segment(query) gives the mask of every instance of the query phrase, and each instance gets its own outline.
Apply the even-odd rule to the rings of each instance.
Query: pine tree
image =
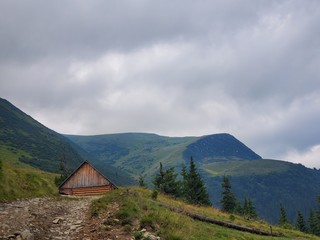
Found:
[[[182,178],[180,182],[180,197],[185,198],[187,198],[188,194],[188,176],[187,169],[185,164],[182,165],[181,174]]]
[[[317,197],[319,198],[317,198],[319,206],[317,211],[316,212],[316,217],[315,215],[316,219],[317,225],[316,235],[320,236],[320,196]]]
[[[141,173],[139,176],[139,186],[142,187],[147,187],[145,182],[144,177]]]
[[[236,203],[236,204],[235,208],[234,213],[241,215],[244,215],[244,208],[241,203],[241,202],[237,200]]]
[[[255,207],[251,199],[247,197],[244,200],[244,202],[242,210],[242,215],[248,219],[256,219],[257,217],[257,215]]]
[[[194,162],[192,157],[191,156],[190,161],[189,171],[187,175],[187,185],[186,183],[187,188],[186,197],[187,201],[188,201],[193,204],[207,205],[211,205],[208,193],[202,180],[200,175],[197,171],[196,166]]]
[[[164,193],[172,195],[178,197],[179,195],[179,183],[176,179],[177,175],[175,172],[173,167],[165,171],[165,172],[163,180],[163,184],[162,188]]]
[[[175,196],[179,196],[180,191],[179,190],[179,183],[176,179],[177,175],[175,172],[173,167],[165,171],[163,169],[162,163],[160,163],[160,167],[159,172],[155,177],[153,182],[155,186],[155,189],[161,192]]]
[[[279,225],[281,226],[285,226],[285,225],[289,224],[289,220],[288,222],[286,211],[282,203],[280,205],[280,210]]]
[[[298,212],[297,219],[297,223],[296,225],[297,229],[301,231],[302,232],[307,232],[307,229],[304,218],[301,212],[299,210]]]
[[[228,212],[231,213],[235,211],[236,203],[236,199],[234,195],[231,191],[231,185],[227,176],[224,176],[222,180],[222,185],[221,185],[223,190],[222,193],[221,206],[222,211]]]
[[[309,227],[309,231],[311,234],[315,234],[315,236],[318,232],[318,229],[317,220],[313,210],[311,208],[308,221]]]
[[[155,189],[156,189],[161,192],[162,192],[162,186],[164,177],[164,173],[162,164],[160,161],[160,164],[159,173],[157,173],[153,181],[153,183],[155,187]]]

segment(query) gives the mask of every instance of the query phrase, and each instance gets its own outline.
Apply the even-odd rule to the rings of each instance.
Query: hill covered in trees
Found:
[[[255,206],[259,216],[273,223],[278,223],[280,202],[286,206],[289,219],[294,221],[299,210],[307,217],[310,208],[317,206],[316,198],[320,193],[320,171],[284,161],[264,159],[230,134],[216,134],[199,137],[165,137],[154,134],[138,133],[125,133],[121,134],[115,134],[91,136],[66,136],[72,141],[80,146],[93,156],[101,161],[124,171],[137,180],[142,174],[151,188],[153,177],[159,170],[159,162],[163,164],[164,169],[174,167],[176,172],[181,172],[182,165],[187,164],[192,155],[200,174],[203,178],[213,205],[217,207],[221,207],[220,201],[222,192],[221,181],[224,175],[228,176],[233,187],[234,193],[238,199],[250,198]]]

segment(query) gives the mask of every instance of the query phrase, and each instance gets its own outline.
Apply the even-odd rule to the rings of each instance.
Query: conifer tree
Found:
[[[162,190],[164,193],[172,195],[178,197],[179,195],[179,184],[176,180],[177,175],[175,172],[173,167],[165,171],[162,184]]]
[[[249,198],[245,198],[244,202],[243,211],[243,215],[248,219],[256,219],[257,217],[256,209],[255,208],[251,199]]]
[[[244,208],[241,203],[241,202],[237,200],[236,203],[235,210],[234,211],[235,213],[240,215],[244,215]]]
[[[317,211],[316,212],[315,216],[317,224],[317,226],[316,235],[320,236],[320,197],[319,195],[317,199],[318,201],[318,206],[319,206]]]
[[[147,187],[145,182],[144,177],[141,173],[139,176],[139,186],[142,187]]]
[[[227,176],[223,176],[222,183],[222,193],[221,206],[222,211],[228,212],[231,213],[235,211],[236,203],[236,199],[234,195],[231,190],[231,185]]]
[[[188,194],[188,176],[187,169],[185,164],[182,165],[181,174],[182,178],[180,182],[180,196],[183,198],[187,198]]]
[[[160,163],[159,173],[157,173],[155,177],[153,182],[156,190],[160,191],[161,192],[175,196],[179,196],[180,191],[179,190],[179,183],[180,182],[176,181],[177,174],[175,172],[173,167],[165,171],[163,169],[162,163]]]
[[[302,232],[307,232],[307,229],[304,218],[301,212],[299,210],[298,212],[297,219],[297,223],[296,225],[297,229],[301,231]]]
[[[286,211],[282,203],[280,205],[280,210],[279,225],[282,226],[286,226],[284,225],[289,224],[289,220],[288,222]]]
[[[309,231],[311,234],[315,234],[315,236],[318,232],[318,226],[316,217],[313,210],[311,208],[308,221],[309,227]]]
[[[153,183],[155,187],[155,189],[161,192],[162,192],[162,186],[164,177],[164,173],[162,164],[160,161],[160,164],[159,173],[157,173],[153,181]]]
[[[190,203],[204,205],[211,205],[208,193],[202,180],[200,175],[197,171],[196,166],[194,162],[192,156],[190,159],[189,173],[188,171],[187,176],[187,181],[186,188],[187,186],[186,198]]]

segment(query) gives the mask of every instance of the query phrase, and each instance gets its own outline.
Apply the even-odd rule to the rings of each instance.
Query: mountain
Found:
[[[115,183],[119,185],[134,185],[140,174],[145,176],[146,181],[152,186],[151,182],[159,168],[159,163],[162,162],[164,168],[175,167],[176,172],[180,172],[181,166],[188,163],[192,155],[198,169],[204,180],[209,192],[210,198],[214,206],[220,207],[221,191],[221,178],[225,175],[229,176],[233,191],[239,200],[249,196],[255,205],[258,213],[261,217],[271,222],[276,223],[278,219],[280,202],[284,205],[291,220],[295,219],[298,209],[307,217],[309,209],[317,207],[316,197],[320,195],[320,171],[284,161],[263,159],[248,147],[230,134],[215,134],[198,137],[167,137],[154,134],[138,133],[130,133],[87,136],[62,135],[47,128],[20,110],[4,99],[0,99],[0,194],[9,194],[6,200],[13,196],[19,197],[18,192],[35,191],[34,186],[40,186],[43,190],[47,184],[52,190],[52,180],[55,175],[49,175],[45,172],[39,172],[36,168],[51,172],[57,172],[60,158],[64,155],[67,159],[70,170],[74,169],[86,158],[98,169]]]
[[[270,222],[277,223],[279,215],[279,206],[282,202],[286,208],[288,216],[291,220],[295,220],[298,209],[308,217],[309,209],[317,206],[316,198],[320,193],[320,171],[307,168],[299,164],[295,164],[283,161],[263,159],[248,147],[230,134],[216,134],[199,137],[165,137],[154,134],[138,133],[125,133],[121,134],[114,134],[91,136],[65,136],[80,146],[93,156],[101,161],[124,171],[136,179],[141,173],[152,187],[151,181],[158,170],[160,161],[165,168],[175,167],[176,171],[180,172],[182,164],[188,164],[190,157],[192,156],[207,186],[211,200],[214,206],[220,207],[221,191],[221,182],[222,176],[226,175],[230,177],[233,191],[239,200],[249,197],[253,200],[259,215]]]
[[[20,154],[20,161],[43,170],[51,172],[57,172],[59,168],[58,165],[60,157],[61,158],[63,154],[68,161],[69,169],[73,169],[83,161],[82,157],[77,152],[73,147],[73,143],[63,136],[47,128],[17,108],[6,100],[0,98],[0,145],[4,146],[8,149],[12,151]]]
[[[114,182],[121,185],[128,185],[134,183],[134,181],[128,174],[124,173],[120,170],[106,164],[102,164],[97,160],[91,157],[87,152],[64,136],[46,127],[29,116],[6,100],[0,98],[0,148],[1,152],[8,151],[16,156],[19,161],[31,166],[48,172],[57,173],[59,170],[59,161],[63,156],[66,160],[68,170],[72,171],[82,163],[84,159],[88,160],[105,175]],[[13,162],[15,157],[11,156],[7,158]]]
[[[184,159],[188,159],[191,155],[197,161],[201,161],[202,163],[209,162],[223,161],[234,160],[241,160],[245,159],[250,160],[258,160],[262,158],[245,145],[230,134],[215,134],[202,137],[193,143],[187,146],[183,154]]]
[[[157,171],[160,162],[169,167],[176,167],[180,168],[182,164],[188,162],[192,155],[198,164],[204,164],[210,162],[217,162],[231,160],[239,160],[243,159],[258,160],[262,158],[234,137],[229,134],[217,134],[200,137],[168,137],[145,133],[123,133],[121,134],[112,134],[91,136],[64,135],[85,150],[94,157],[105,163],[111,164],[126,171],[133,176],[137,177],[140,174],[152,175]]]
[[[132,176],[136,178],[141,174],[152,176],[157,171],[160,161],[167,166],[179,166],[185,161],[182,159],[181,152],[191,143],[198,139],[193,137],[177,138],[165,137],[154,134],[138,133],[124,133],[122,134],[115,134],[92,136],[74,136],[66,135],[70,140],[77,144],[91,155],[96,158],[105,163],[110,164],[120,169],[125,171]]]

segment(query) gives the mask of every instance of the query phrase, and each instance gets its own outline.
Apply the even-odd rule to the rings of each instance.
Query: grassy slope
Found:
[[[203,167],[204,170],[211,175],[216,176],[221,176],[225,175],[230,176],[238,176],[259,175],[264,175],[272,173],[279,173],[287,171],[291,165],[286,162],[274,160],[261,160],[257,161],[247,160],[242,160],[240,161],[214,162],[215,163],[204,164]]]
[[[123,224],[125,229],[134,232],[136,227],[141,228],[147,228],[149,231],[154,232],[163,239],[174,239],[178,240],[189,239],[199,240],[212,239],[274,239],[271,237],[266,237],[234,230],[210,224],[197,221],[179,213],[173,212],[163,207],[158,206],[151,198],[151,191],[139,188],[132,188],[128,189],[121,189],[109,192],[103,197],[93,203],[92,208],[92,213],[95,217],[104,211],[108,211],[107,205],[113,202],[117,202],[120,206],[117,215],[120,220],[119,224]],[[230,215],[213,208],[207,207],[198,207],[186,204],[180,201],[175,200],[163,195],[159,195],[158,201],[179,207],[182,209],[220,220],[230,222]],[[311,235],[307,235],[297,231],[288,230],[273,226],[273,231],[284,234],[284,237],[278,237],[275,239],[320,239]],[[270,231],[270,225],[260,221],[252,221],[246,220],[239,216],[235,216],[234,223],[245,226],[261,229],[266,231]]]
[[[190,143],[194,142],[198,138],[194,137],[177,138],[173,137],[165,137],[154,134],[126,133],[122,134],[111,134],[95,136],[66,136],[84,149],[90,154],[101,161],[112,165],[128,173],[133,177],[137,179],[140,174],[146,175],[148,180],[158,170],[160,161],[167,166],[180,166],[184,162],[182,153]]]
[[[70,170],[78,166],[83,160],[74,148],[74,145],[65,137],[49,129],[7,101],[0,98],[0,145],[4,145],[13,152],[24,151],[24,153],[19,156],[21,161],[31,166],[50,172],[57,172],[59,163],[59,159],[63,155],[66,157]]]
[[[27,164],[21,163],[18,159],[22,154],[27,155],[23,152],[18,152],[14,153],[10,151],[2,146],[0,146],[0,159],[2,166],[0,176],[0,201],[12,200],[20,198],[24,198],[46,196],[52,196],[57,194],[57,188],[54,183],[54,178],[56,175],[39,170],[29,166]]]

